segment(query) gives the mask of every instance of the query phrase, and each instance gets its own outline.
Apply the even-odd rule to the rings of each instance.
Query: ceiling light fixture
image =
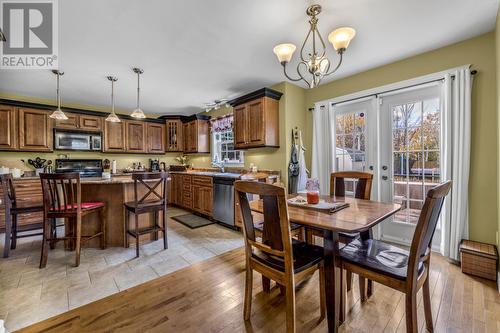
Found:
[[[0,41],[5,42],[7,41],[6,37],[4,33],[0,27]]]
[[[322,9],[320,5],[317,4],[309,6],[306,12],[310,19],[309,21],[310,27],[309,31],[302,45],[300,52],[300,61],[297,67],[298,78],[293,78],[288,75],[286,70],[286,66],[291,60],[296,49],[296,45],[290,43],[277,45],[273,50],[282,66],[283,66],[284,74],[290,81],[302,81],[306,82],[310,89],[319,85],[323,77],[330,75],[338,70],[342,62],[343,55],[356,33],[354,29],[349,27],[344,27],[334,30],[328,35],[328,39],[339,55],[339,60],[337,65],[330,71],[331,64],[330,60],[326,57],[326,46],[322,37],[318,30],[317,26],[318,20],[317,16],[320,14]],[[312,54],[308,53],[308,59],[304,56],[306,44],[311,37],[312,41]],[[303,67],[311,76],[310,82],[305,79],[305,75],[300,72]],[[317,38],[322,46],[321,52],[316,49],[317,43]]]
[[[208,112],[212,110],[216,110],[222,107],[226,107],[226,108],[230,107],[230,104],[228,103],[228,99],[222,99],[218,100],[214,100],[214,102],[206,103],[205,103],[203,107],[205,110],[205,112]]]
[[[146,117],[143,111],[140,107],[140,75],[144,72],[142,69],[138,68],[133,68],[134,73],[138,74],[137,75],[137,103],[136,107],[131,114],[131,118],[132,117],[140,119],[146,118]]]
[[[105,120],[111,122],[121,122],[121,121],[117,115],[115,113],[114,91],[114,83],[118,80],[117,77],[111,76],[107,76],[107,78],[110,82],[111,80],[111,100],[112,104],[111,108],[111,112]]]
[[[52,70],[52,74],[53,72],[57,77],[57,86],[56,90],[57,102],[57,109],[53,111],[49,118],[52,118],[58,120],[67,120],[68,118],[65,114],[61,109],[60,87],[59,79],[60,81],[60,76],[64,75],[64,72],[62,72],[58,70]]]

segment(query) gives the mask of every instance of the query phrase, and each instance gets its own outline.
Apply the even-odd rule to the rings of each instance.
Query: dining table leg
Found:
[[[343,316],[339,313],[342,308],[341,300],[342,301],[341,293],[342,281],[342,276],[340,266],[338,265],[339,243],[338,233],[336,232],[324,230],[324,235],[325,274],[325,287],[327,311],[326,312],[327,316],[328,332],[337,332],[339,326],[343,320]]]

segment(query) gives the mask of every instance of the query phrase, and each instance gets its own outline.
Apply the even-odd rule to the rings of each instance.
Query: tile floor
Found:
[[[7,259],[0,258],[0,319],[4,319],[6,328],[11,332],[17,329],[102,298],[188,266],[194,263],[242,246],[243,242],[242,234],[216,224],[195,229],[191,229],[169,218],[169,249],[163,250],[162,240],[142,245],[140,258],[134,259],[135,253],[134,248],[83,249],[80,267],[74,267],[74,252],[65,252],[61,241],[55,250],[50,251],[47,267],[40,270],[38,266],[40,255],[41,238],[26,238],[19,240],[17,249],[11,252],[11,256]],[[169,217],[186,214],[182,209],[172,208],[167,212]],[[4,234],[0,234],[0,251],[3,251]]]

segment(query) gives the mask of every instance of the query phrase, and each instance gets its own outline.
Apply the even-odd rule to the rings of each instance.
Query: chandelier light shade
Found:
[[[343,59],[343,55],[356,33],[354,29],[349,27],[344,27],[334,30],[329,34],[328,39],[331,42],[339,57],[337,64],[332,69],[332,62],[326,57],[326,45],[317,27],[318,21],[317,16],[321,13],[322,7],[316,4],[308,7],[306,12],[309,17],[310,28],[300,50],[300,58],[296,69],[298,77],[291,77],[287,72],[287,64],[291,61],[296,48],[294,44],[287,43],[277,45],[273,50],[282,66],[285,77],[294,82],[304,81],[311,89],[319,85],[323,77],[330,75],[337,71],[340,67]],[[308,43],[312,46],[306,47]],[[310,77],[308,80],[306,76]]]
[[[60,85],[60,76],[64,75],[64,72],[62,72],[58,70],[52,70],[52,72],[56,75],[57,79],[57,86],[56,90],[57,102],[57,109],[53,111],[51,115],[50,114],[50,118],[58,120],[67,120],[68,118],[65,114],[61,109]]]
[[[111,122],[121,122],[121,121],[117,115],[115,113],[114,93],[114,83],[118,80],[117,77],[111,76],[107,76],[107,78],[110,82],[111,80],[111,112],[105,120]]]
[[[142,69],[138,68],[133,68],[134,73],[138,74],[137,75],[137,103],[136,107],[131,114],[131,117],[142,119],[146,118],[146,117],[143,111],[140,107],[140,75],[144,72]]]
[[[344,27],[336,29],[329,34],[328,39],[335,49],[335,50],[346,49],[349,45],[350,41],[355,37],[356,33],[356,32],[353,28],[347,27]]]

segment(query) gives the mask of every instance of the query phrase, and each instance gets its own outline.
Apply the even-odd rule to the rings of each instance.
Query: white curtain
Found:
[[[459,261],[459,244],[462,238],[468,239],[469,222],[468,189],[470,162],[471,122],[471,101],[472,79],[469,68],[463,68],[445,76],[442,130],[443,137],[441,150],[443,154],[443,180],[453,180],[451,192],[448,196],[442,214],[441,254],[451,259]]]
[[[334,110],[326,105],[317,105],[313,111],[313,132],[312,155],[312,178],[317,178],[319,181],[321,194],[329,194],[329,183],[331,171],[334,171],[334,146],[335,142],[334,137]]]

